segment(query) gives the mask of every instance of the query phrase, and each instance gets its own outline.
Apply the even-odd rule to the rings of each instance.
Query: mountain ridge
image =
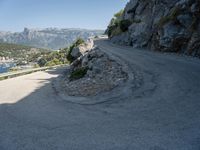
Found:
[[[58,49],[67,47],[71,44],[78,38],[80,37],[84,39],[88,39],[91,36],[95,36],[103,33],[105,31],[101,30],[79,29],[80,28],[48,28],[34,29],[26,28],[26,26],[22,32],[20,32],[0,31],[0,42],[11,43],[16,44],[20,44],[37,47],[39,48]]]

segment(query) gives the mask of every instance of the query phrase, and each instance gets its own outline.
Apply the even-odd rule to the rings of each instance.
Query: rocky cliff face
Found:
[[[0,32],[0,42],[14,43],[17,44],[23,44],[36,47],[44,48],[57,49],[66,47],[70,45],[79,37],[86,39],[91,36],[95,36],[103,33],[103,31],[99,30],[94,30],[74,29],[59,29],[55,28],[39,29],[31,29],[25,28],[23,32],[16,33],[4,32]]]
[[[130,0],[130,1],[125,8],[122,20],[130,20],[132,24],[129,26],[127,31],[111,37],[111,40],[116,43],[128,45],[131,45],[135,47],[146,47],[150,48],[154,50],[174,52],[178,52],[187,54],[195,56],[200,56],[200,0]]]

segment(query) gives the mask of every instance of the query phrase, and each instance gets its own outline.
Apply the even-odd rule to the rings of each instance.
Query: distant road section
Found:
[[[59,66],[44,67],[31,69],[27,69],[19,71],[10,72],[6,73],[0,73],[0,80],[3,80],[16,77],[23,75],[29,74],[32,73],[39,71],[44,71],[48,69],[56,68],[64,66],[67,66],[65,65],[57,65]]]

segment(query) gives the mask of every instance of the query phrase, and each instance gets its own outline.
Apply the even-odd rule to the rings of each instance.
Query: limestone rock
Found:
[[[123,70],[121,64],[119,64],[114,60],[110,58],[107,54],[102,51],[97,47],[96,47],[88,51],[83,54],[77,59],[72,63],[70,72],[72,72],[79,69],[80,68],[88,68],[87,72],[84,77],[81,78],[76,80],[69,80],[69,78],[66,79],[64,88],[67,94],[71,96],[91,96],[104,92],[109,91],[116,87],[127,80],[128,76],[127,75]]]
[[[87,42],[82,44],[77,47],[73,48],[72,53],[71,51],[71,56],[76,59],[81,56],[84,55],[84,54],[92,49],[94,45],[94,43],[92,39],[89,39]]]
[[[115,43],[126,45],[130,45],[134,47],[144,47],[155,50],[164,51],[176,52],[183,53],[191,55],[199,55],[199,49],[200,33],[199,29],[200,21],[200,0],[130,0],[130,2],[126,5],[122,20],[123,19],[127,19],[133,21],[132,25],[129,27],[128,31],[116,36],[111,37],[111,41]],[[134,22],[134,20],[141,20],[138,22]]]

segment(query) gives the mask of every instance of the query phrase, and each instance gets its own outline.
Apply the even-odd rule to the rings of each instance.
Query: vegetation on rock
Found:
[[[71,56],[71,53],[74,47],[76,47],[84,43],[84,40],[80,38],[79,38],[69,47],[65,48],[58,51],[54,51],[46,55],[45,55],[38,60],[38,64],[40,67],[47,66],[51,66],[70,63],[75,59]]]
[[[67,49],[68,53],[67,54],[67,59],[71,64],[75,59],[71,54],[72,50],[76,47],[77,47],[82,44],[86,42],[82,39],[80,38],[79,38],[68,48]]]
[[[183,53],[189,55],[200,57],[200,43],[199,45],[200,37],[200,21],[200,0],[176,0],[156,1],[156,3],[153,1],[131,0],[124,9],[123,13],[119,13],[112,18],[112,19],[106,31],[106,32],[113,43],[116,43],[122,45],[128,45],[140,48],[144,47],[155,50],[164,52],[168,52]],[[125,34],[122,33],[125,32]]]
[[[115,14],[113,18],[112,18],[108,27],[106,31],[106,35],[107,33],[109,37],[111,37],[119,35],[124,32],[127,32],[130,26],[134,23],[140,23],[141,21],[140,19],[136,20],[137,19],[123,19],[124,11],[125,10],[120,10],[119,12]]]
[[[119,26],[121,20],[123,15],[124,10],[120,10],[119,12],[115,14],[113,18],[111,20],[106,32],[110,38],[111,37],[121,33],[122,32]]]
[[[129,20],[127,19],[125,20],[121,20],[119,24],[121,31],[124,32],[128,31],[129,26],[133,23]]]
[[[38,64],[40,67],[47,66],[51,66],[63,64],[67,64],[68,63],[67,56],[67,51],[68,50],[64,49],[59,51],[54,51],[46,55],[45,55],[38,60]]]
[[[76,80],[82,78],[87,74],[88,68],[86,67],[83,67],[79,68],[73,71],[70,75],[70,80]]]

